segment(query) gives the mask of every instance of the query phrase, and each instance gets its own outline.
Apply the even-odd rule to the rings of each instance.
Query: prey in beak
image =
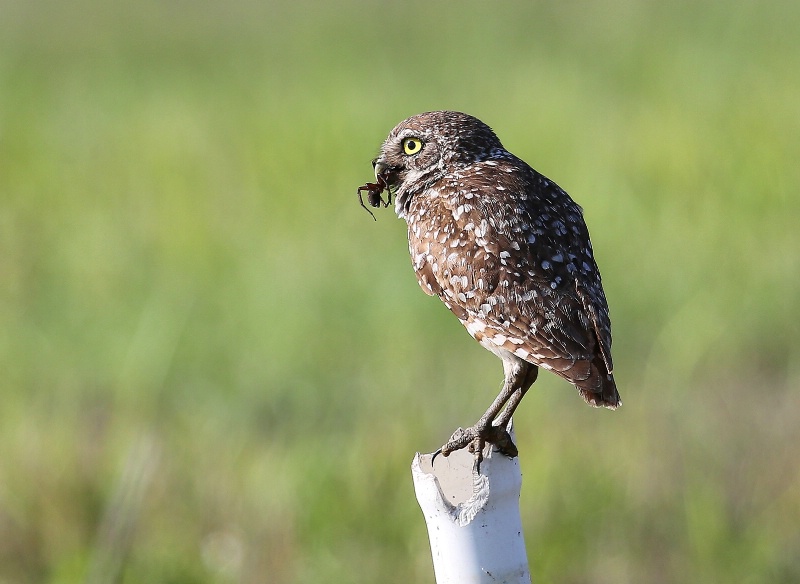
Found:
[[[377,158],[372,161],[376,179],[376,183],[366,183],[358,188],[357,192],[361,206],[376,220],[375,216],[370,209],[365,206],[362,195],[362,191],[367,191],[367,200],[371,207],[376,208],[381,206],[388,207],[391,203],[391,198],[392,194],[387,179],[389,173],[392,169]],[[383,199],[382,194],[384,190],[388,192],[387,200]]]

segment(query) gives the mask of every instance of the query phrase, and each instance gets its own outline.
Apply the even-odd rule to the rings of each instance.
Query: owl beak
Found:
[[[379,159],[373,160],[373,164],[376,180],[380,184],[387,186],[393,186],[393,184],[396,179],[396,175],[394,174],[398,169],[395,167],[389,165]]]
[[[376,180],[380,180],[380,176],[385,178],[385,175],[389,169],[389,166],[385,164],[385,163],[378,159],[374,159],[372,162],[374,169]]]

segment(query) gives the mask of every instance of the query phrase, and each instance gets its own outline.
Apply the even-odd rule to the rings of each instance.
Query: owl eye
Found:
[[[422,148],[423,144],[421,140],[417,138],[410,137],[404,139],[402,143],[403,149],[406,155],[412,155],[418,153]]]

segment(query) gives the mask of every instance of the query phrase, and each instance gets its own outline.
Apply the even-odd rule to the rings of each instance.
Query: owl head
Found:
[[[429,187],[446,176],[476,162],[507,154],[499,140],[490,127],[474,117],[463,113],[451,111],[433,111],[413,116],[399,123],[390,133],[381,148],[380,155],[374,162],[376,178],[388,185],[397,198],[398,212],[412,195]]]

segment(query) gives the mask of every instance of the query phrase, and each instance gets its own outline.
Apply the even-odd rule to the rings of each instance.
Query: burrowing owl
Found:
[[[478,458],[485,442],[493,443],[501,453],[514,457],[518,452],[506,430],[514,410],[537,377],[538,367],[550,370],[575,386],[588,404],[614,409],[622,404],[612,375],[611,328],[608,308],[581,208],[560,187],[507,151],[489,126],[471,116],[453,111],[435,111],[410,117],[395,127],[382,145],[379,157],[373,163],[377,182],[365,185],[370,204],[378,206],[385,188],[395,197],[396,214],[407,222],[410,253],[419,284],[427,294],[438,296],[479,343],[502,359],[505,376],[502,391],[475,425],[466,429],[459,428],[439,451],[445,456],[468,445]]]

